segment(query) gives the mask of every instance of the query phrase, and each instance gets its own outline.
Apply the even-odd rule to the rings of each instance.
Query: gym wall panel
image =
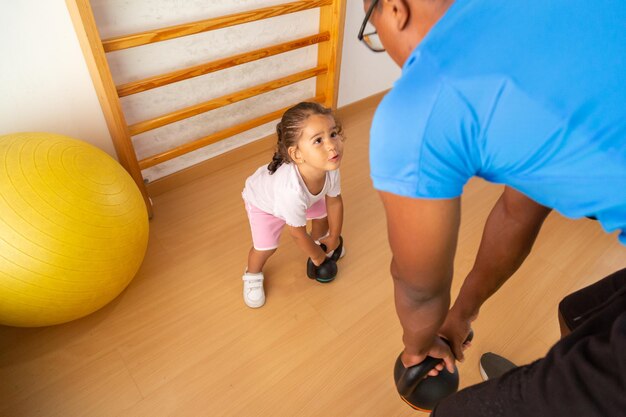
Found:
[[[107,53],[107,59],[114,82],[120,85],[287,41],[319,33],[319,8],[295,13],[127,49]],[[316,66],[318,53],[317,44],[304,48],[171,84],[120,99],[123,112],[129,125],[235,92]],[[154,0],[139,2],[92,0],[91,6],[102,39],[252,10],[285,2],[256,0],[240,1],[224,0],[190,1]],[[132,137],[138,160],[264,114],[270,109],[278,109],[315,96],[315,79],[310,79],[143,133]],[[144,179],[153,181],[273,133],[276,121],[274,121],[142,171]]]

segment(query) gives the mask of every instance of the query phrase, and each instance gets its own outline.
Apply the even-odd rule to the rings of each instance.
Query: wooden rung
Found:
[[[257,60],[326,41],[330,40],[330,35],[328,31],[321,33],[291,41],[217,60],[207,63],[168,73],[121,85],[117,87],[118,97],[123,97],[184,80],[214,72]]]
[[[175,158],[227,138],[259,126],[281,118],[283,113],[293,106],[289,106],[262,116],[228,128],[161,153],[154,155],[139,161],[140,169],[145,169]],[[319,95],[307,101],[315,101],[321,103],[325,101],[324,95]]]
[[[246,99],[301,81],[314,77],[327,72],[327,68],[324,64],[317,67],[294,74],[227,95],[208,101],[172,112],[155,118],[137,123],[129,126],[130,135],[133,136],[206,112]]]
[[[190,35],[269,18],[315,8],[332,4],[332,0],[303,0],[284,4],[267,7],[240,13],[184,24],[106,39],[102,42],[105,52],[109,52],[148,44]]]

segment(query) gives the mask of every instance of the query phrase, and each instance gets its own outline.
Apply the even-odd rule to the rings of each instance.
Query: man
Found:
[[[616,1],[546,0],[364,0],[366,18],[359,36],[372,51],[386,51],[402,69],[402,75],[380,104],[372,124],[370,152],[371,176],[385,206],[391,250],[396,307],[404,332],[402,361],[406,367],[420,362],[427,356],[442,358],[450,371],[456,358],[463,359],[463,343],[482,304],[518,269],[530,250],[546,216],[552,208],[569,217],[594,216],[607,232],[618,231],[620,242],[626,245],[626,23],[626,3]],[[506,186],[503,193],[488,217],[474,267],[465,280],[457,300],[449,311],[452,269],[460,220],[460,196],[467,180],[475,175]],[[363,34],[367,21],[377,29],[375,33]],[[450,341],[452,350],[438,337],[440,333]]]

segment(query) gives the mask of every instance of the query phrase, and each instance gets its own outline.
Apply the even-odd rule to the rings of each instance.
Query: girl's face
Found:
[[[328,115],[313,114],[307,119],[300,138],[296,147],[291,147],[290,152],[293,160],[297,163],[302,163],[319,170],[328,171],[335,170],[339,168],[343,152],[343,138],[339,135],[337,126],[333,117]]]

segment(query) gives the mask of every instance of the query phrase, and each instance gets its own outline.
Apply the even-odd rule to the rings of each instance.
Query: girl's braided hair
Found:
[[[290,163],[291,159],[288,153],[289,148],[296,145],[301,135],[305,125],[306,120],[312,115],[316,114],[321,115],[328,115],[334,118],[333,114],[331,110],[315,102],[302,102],[287,110],[283,115],[280,122],[276,125],[277,141],[276,150],[271,161],[267,167],[272,175],[283,163]],[[339,134],[341,134],[341,127],[335,118]]]

